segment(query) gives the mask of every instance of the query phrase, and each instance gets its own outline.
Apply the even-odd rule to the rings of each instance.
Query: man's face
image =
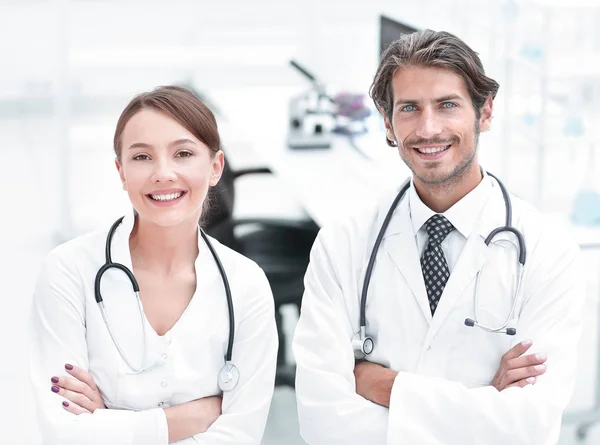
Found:
[[[488,130],[491,122],[492,108],[492,100],[488,98],[481,111],[481,117],[477,118],[471,99],[463,79],[452,71],[440,68],[417,66],[411,66],[398,70],[393,77],[392,84],[394,102],[391,123],[386,116],[385,121],[388,138],[397,142],[400,155],[414,175],[416,180],[426,185],[436,185],[456,181],[472,169],[478,169],[477,148],[479,132]]]

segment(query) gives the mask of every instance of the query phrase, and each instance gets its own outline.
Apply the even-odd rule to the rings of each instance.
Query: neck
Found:
[[[141,269],[159,274],[168,274],[180,272],[193,266],[198,254],[198,234],[197,223],[192,220],[172,227],[163,227],[142,219],[137,214],[129,242],[132,261],[134,268]]]
[[[466,171],[461,175],[439,184],[433,184],[425,183],[414,176],[414,184],[417,192],[423,203],[436,213],[443,213],[459,201],[476,187],[481,181],[483,177],[482,173],[477,163],[474,163],[474,167]]]

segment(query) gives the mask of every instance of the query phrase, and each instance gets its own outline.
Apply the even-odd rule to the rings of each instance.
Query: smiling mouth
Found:
[[[428,148],[420,147],[412,147],[422,155],[434,155],[438,154],[447,150],[451,147],[452,143],[448,145],[442,145],[435,147],[426,147]]]
[[[187,192],[181,192],[166,194],[148,194],[147,196],[151,199],[158,202],[166,202],[173,201],[180,198],[181,197]]]

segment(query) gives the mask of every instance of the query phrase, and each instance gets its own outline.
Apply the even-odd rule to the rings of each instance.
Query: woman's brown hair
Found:
[[[144,109],[153,109],[169,115],[207,146],[213,154],[217,153],[222,147],[215,117],[209,108],[192,92],[185,88],[177,86],[161,86],[149,92],[142,93],[134,97],[124,109],[117,123],[114,138],[114,150],[119,162],[121,161],[122,143],[122,134],[127,123],[136,113]]]

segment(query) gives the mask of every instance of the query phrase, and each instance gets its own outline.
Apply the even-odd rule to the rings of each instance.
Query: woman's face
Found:
[[[215,154],[205,145],[174,119],[168,115],[153,109],[143,109],[130,118],[125,127],[121,137],[121,161],[116,160],[116,165],[123,184],[131,202],[141,219],[165,227],[175,226],[185,221],[192,220],[198,222],[209,187],[218,184],[224,165],[224,154],[220,151]]]

